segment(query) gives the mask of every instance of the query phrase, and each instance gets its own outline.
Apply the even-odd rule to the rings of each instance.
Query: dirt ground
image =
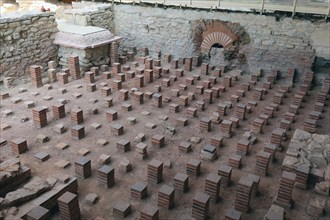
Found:
[[[193,107],[195,102],[203,99],[203,95],[196,95],[196,100],[190,101],[188,107],[180,106],[180,113],[173,114],[169,112],[169,104],[179,102],[178,98],[172,95],[171,89],[178,89],[180,84],[185,84],[187,77],[200,73],[200,68],[193,68],[193,72],[187,72],[168,88],[162,88],[163,97],[171,97],[172,101],[168,103],[164,102],[161,108],[157,108],[151,105],[151,100],[144,98],[144,104],[138,106],[134,104],[131,112],[123,112],[121,108],[121,102],[117,100],[118,92],[112,91],[114,106],[110,108],[118,111],[118,121],[112,122],[107,122],[105,113],[108,109],[103,102],[106,97],[102,97],[99,83],[104,82],[111,86],[112,79],[102,81],[101,76],[96,77],[97,91],[88,93],[84,79],[72,80],[66,85],[61,85],[57,82],[51,84],[54,89],[48,90],[44,87],[38,89],[33,87],[30,82],[18,85],[8,91],[11,97],[1,102],[1,112],[8,109],[13,110],[14,114],[8,117],[1,116],[1,122],[10,124],[11,128],[1,132],[1,137],[9,141],[18,137],[26,139],[28,143],[28,151],[20,156],[21,163],[31,168],[32,175],[44,178],[61,173],[75,176],[74,163],[80,157],[77,152],[81,148],[89,149],[90,153],[86,157],[92,160],[92,176],[83,180],[79,179],[79,197],[82,219],[94,219],[99,216],[108,219],[115,219],[112,213],[112,206],[120,200],[128,201],[132,206],[132,212],[126,219],[138,219],[142,209],[147,205],[157,206],[157,192],[164,183],[173,187],[173,178],[177,172],[185,172],[186,162],[192,158],[202,160],[201,167],[202,174],[198,177],[189,176],[189,191],[183,194],[175,191],[175,207],[170,210],[160,208],[160,219],[191,219],[192,201],[196,192],[203,192],[206,176],[211,173],[217,174],[218,169],[221,164],[228,164],[228,156],[236,152],[236,146],[244,132],[250,130],[252,122],[260,114],[264,112],[264,107],[271,103],[274,95],[286,80],[279,79],[247,117],[247,119],[239,122],[239,128],[235,128],[233,137],[224,139],[224,146],[217,149],[219,158],[213,162],[203,161],[200,157],[200,152],[205,144],[209,144],[212,136],[219,135],[220,125],[212,124],[210,132],[199,132],[199,121],[201,117],[210,117],[216,110],[218,102],[230,101],[230,96],[240,89],[242,84],[251,80],[249,75],[241,75],[237,81],[233,81],[233,86],[229,88],[210,104],[206,104],[206,111],[197,111],[197,118],[192,118],[186,115],[185,108]],[[278,127],[293,100],[294,93],[299,90],[299,81],[287,95],[279,109],[261,134],[256,134],[258,142],[251,147],[248,155],[242,158],[243,166],[239,169],[233,169],[232,185],[228,187],[222,187],[220,192],[221,200],[217,203],[210,203],[209,220],[224,219],[224,214],[227,209],[234,206],[237,184],[240,178],[248,173],[254,173],[256,162],[256,154],[264,149],[265,143],[269,142],[272,131]],[[290,139],[296,128],[302,129],[304,120],[314,108],[316,94],[320,87],[314,87],[310,93],[296,117],[296,122],[292,124],[292,128],[288,133],[289,138],[283,143],[284,151],[277,153],[277,162],[270,164],[268,176],[262,177],[259,185],[260,197],[251,197],[251,212],[242,215],[243,219],[262,219],[270,207],[279,187],[279,179],[282,173],[281,166]],[[148,183],[148,197],[143,200],[130,199],[130,186],[139,181],[147,182],[147,164],[153,159],[164,161],[171,161],[172,167],[164,167],[163,174],[163,181],[158,185]],[[295,202],[293,209],[286,211],[286,219],[312,219],[306,212],[306,205],[310,199],[317,196],[310,190],[302,190],[295,188],[293,198]],[[110,166],[115,167],[115,186],[108,189],[97,186],[97,171],[101,166],[98,162],[98,157],[103,153],[111,155]],[[86,136],[79,141],[72,138],[70,130],[72,126],[69,111],[76,106],[82,107],[84,114],[84,123]],[[48,125],[40,129],[35,127],[32,118],[32,110],[24,106],[24,101],[34,101],[36,106],[47,106],[51,109],[47,114]],[[148,158],[144,160],[138,159],[135,155],[135,136],[141,132],[146,133],[146,138],[145,142],[148,146]],[[59,99],[67,99],[66,116],[59,120],[53,119],[51,107]],[[202,137],[202,142],[198,144],[192,144],[192,152],[185,154],[179,152],[178,145],[193,136]],[[326,105],[316,133],[329,134],[329,105]],[[151,137],[155,134],[165,134],[165,148],[155,148],[151,146]],[[116,149],[116,142],[121,139],[131,140],[131,150],[125,153],[118,153]],[[118,168],[122,157],[128,158],[133,167],[132,171],[127,173],[121,173]],[[99,197],[99,201],[93,206],[84,205],[84,197],[89,193],[96,193]],[[5,160],[13,156],[9,144],[0,147],[0,160]],[[115,122],[124,125],[124,135],[118,136],[111,135],[111,126]],[[155,91],[154,86],[161,84],[161,80],[170,76],[169,74],[159,79],[155,79],[153,83],[147,83],[140,91]],[[181,91],[182,96],[195,91],[196,85],[202,85],[202,81],[208,79],[209,75],[201,75],[201,80],[195,82],[195,85],[189,85],[187,91]],[[50,159],[45,162],[40,162],[33,156],[40,151],[48,152]],[[60,169],[54,165],[60,159],[70,160],[71,164],[67,169]],[[64,124],[69,130],[63,134],[57,134],[53,129],[55,125],[60,123]],[[188,118],[188,126],[184,127],[176,126],[175,119],[181,116]],[[50,140],[43,144],[37,142],[36,137],[39,133],[49,136]],[[134,79],[126,78],[122,88],[129,90],[134,86]],[[253,92],[249,91],[245,97],[240,97],[239,103],[247,104],[252,98]],[[60,151],[54,146],[60,142],[65,142],[71,146],[67,149]],[[233,103],[233,108],[228,110],[228,114],[220,119],[228,119],[235,114],[236,103]],[[172,136],[164,131],[166,126],[176,127],[176,134]],[[270,70],[264,73],[262,78],[253,88],[262,86]],[[102,138],[109,141],[109,145],[103,146],[97,145],[97,140]],[[137,123],[131,126],[126,119],[131,116],[136,117]],[[29,122],[21,123],[19,118],[24,115],[30,118]],[[145,126],[150,121],[158,126],[154,129],[150,129]],[[103,126],[97,130],[91,127],[91,123],[98,123]],[[10,101],[15,97],[21,98],[22,102],[14,104]],[[89,113],[92,108],[98,108],[100,114],[93,114]],[[71,95],[78,92],[82,94],[81,98],[76,99]],[[167,122],[159,119],[160,114],[168,116]],[[41,98],[48,94],[54,98],[48,101]],[[224,77],[219,77],[216,85],[222,85]],[[25,88],[29,91],[23,93],[18,93],[18,88]],[[61,94],[58,88],[67,88],[67,93]],[[150,111],[150,115],[141,115],[142,111]],[[59,219],[58,214],[54,213],[52,219]],[[97,99],[98,103],[92,103],[90,99]],[[132,103],[131,93],[127,102]],[[163,63],[163,67],[169,67],[169,64]],[[32,92],[40,92],[35,97]],[[328,215],[320,219],[329,219]],[[81,89],[76,87],[82,85]]]

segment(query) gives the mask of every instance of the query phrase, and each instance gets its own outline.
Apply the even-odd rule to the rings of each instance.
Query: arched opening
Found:
[[[220,43],[216,43],[212,45],[211,48],[213,47],[216,48],[223,48],[223,47]]]
[[[219,53],[223,54],[224,47],[223,46],[221,43],[214,43],[210,48],[208,53],[208,57],[211,58],[212,54],[214,56],[215,54],[219,54]]]
[[[225,62],[224,50],[225,50],[224,46],[220,43],[213,43],[209,50],[208,57],[211,63],[217,63],[223,65],[227,62]]]
[[[244,45],[250,42],[248,35],[240,24],[236,23],[229,22],[217,20],[199,20],[194,31],[194,41],[197,47],[200,47],[200,51],[203,61],[204,62],[208,62],[210,65],[218,67],[221,66],[236,66],[237,62],[241,64],[243,61],[236,61],[239,54],[239,49],[240,45]]]

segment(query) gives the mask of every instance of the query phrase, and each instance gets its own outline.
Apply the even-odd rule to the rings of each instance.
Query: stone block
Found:
[[[90,193],[86,195],[84,199],[84,203],[87,205],[91,206],[97,203],[98,199],[98,198],[97,194],[91,193]]]
[[[97,144],[101,146],[106,146],[109,142],[105,139],[98,139]]]
[[[43,101],[44,100],[48,101],[53,99],[53,97],[49,95],[47,95],[43,97]]]
[[[101,124],[96,123],[92,123],[91,126],[93,129],[97,129],[101,128]]]
[[[68,148],[70,146],[66,143],[62,142],[60,144],[59,142],[56,146],[56,148],[60,150],[64,150]]]
[[[22,100],[22,99],[18,97],[15,97],[11,99],[12,103],[16,104],[21,102]]]
[[[81,156],[85,156],[90,153],[90,150],[85,148],[80,148],[78,151],[78,155]]]
[[[49,154],[45,152],[40,152],[36,154],[35,153],[34,157],[39,160],[43,162],[49,159]]]
[[[120,162],[119,167],[119,171],[124,173],[128,172],[132,170],[132,165],[131,165],[129,160],[127,158],[123,158]]]
[[[146,123],[145,126],[148,128],[153,129],[157,127],[156,124],[149,122],[150,123]]]
[[[49,141],[49,137],[43,134],[38,134],[36,137],[36,141],[39,143],[45,143]]]
[[[12,127],[11,126],[11,125],[7,123],[2,123],[1,125],[1,129],[2,131],[7,130]]]
[[[31,108],[35,107],[35,103],[32,101],[25,101],[24,104],[27,108]]]
[[[145,139],[145,134],[143,133],[138,133],[138,134],[135,138],[136,141],[139,142],[143,142]]]
[[[2,113],[3,117],[7,117],[12,115],[15,113],[13,111],[8,109],[9,110],[6,110],[2,111]]]
[[[99,157],[99,164],[101,165],[105,165],[110,163],[111,157],[110,155],[106,154],[101,154]]]
[[[136,122],[136,118],[134,117],[128,117],[127,120],[129,124],[134,125]]]
[[[55,163],[55,167],[56,166],[63,169],[67,168],[70,164],[71,163],[65,160],[61,159],[59,160]]]
[[[62,124],[59,124],[55,125],[53,129],[54,129],[55,132],[61,134],[65,132],[66,132],[67,128]]]
[[[324,215],[324,209],[326,205],[326,201],[322,198],[318,198],[312,199],[308,202],[307,210],[307,214],[315,218],[319,218],[319,217]]]

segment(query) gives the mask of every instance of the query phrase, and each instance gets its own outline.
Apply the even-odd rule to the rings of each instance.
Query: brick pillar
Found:
[[[110,46],[110,64],[113,65],[114,63],[118,63],[119,62],[118,51],[119,43],[117,42],[112,42]]]

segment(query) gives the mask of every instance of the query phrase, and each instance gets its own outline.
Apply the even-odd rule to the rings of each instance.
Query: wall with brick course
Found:
[[[165,9],[158,8],[124,5],[116,5],[114,11],[115,35],[123,37],[122,47],[129,48],[134,46],[139,47],[148,47],[151,55],[155,55],[156,51],[160,50],[162,54],[169,53],[177,57],[186,57],[199,54],[200,50],[199,45],[194,42],[194,35],[195,30],[203,20],[218,20],[235,24],[239,24],[246,33],[249,38],[249,43],[239,46],[239,51],[245,58],[244,67],[251,72],[260,67],[269,70],[273,68],[278,68],[285,74],[288,67],[295,67],[301,72],[310,69],[315,58],[315,50],[321,47],[315,42],[313,42],[312,35],[319,32],[330,28],[329,24],[322,21],[316,23],[306,20],[300,20],[289,18],[283,18],[277,22],[274,16],[257,15],[242,13],[232,13],[211,11],[182,10],[169,8]],[[323,52],[316,55],[324,56]]]
[[[53,12],[41,13],[40,12],[24,15],[16,14],[15,17],[0,17],[0,78],[10,76],[14,78],[29,74],[29,66],[35,64],[46,67],[48,61],[56,59],[57,53],[57,46],[53,45],[54,34],[57,32],[57,25],[54,14]]]
[[[324,40],[328,37],[324,31],[330,29],[330,24],[320,21],[313,23],[307,20],[301,20],[284,17],[277,21],[274,16],[257,15],[244,13],[234,13],[210,11],[186,10],[167,8],[168,9],[117,4],[112,8],[111,4],[100,4],[96,6],[88,5],[94,3],[74,3],[74,9],[57,10],[56,18],[75,24],[96,26],[108,29],[114,34],[123,37],[121,49],[148,47],[151,55],[156,56],[158,50],[162,55],[167,53],[171,54],[176,58],[200,55],[200,46],[201,40],[196,37],[205,23],[211,21],[220,21],[240,37],[238,47],[240,60],[230,63],[233,67],[237,66],[251,73],[260,67],[267,70],[278,68],[281,72],[286,73],[288,67],[296,67],[301,73],[310,69],[316,56],[330,59],[328,51],[330,47]],[[4,76],[12,76],[17,77],[27,74],[28,66],[32,64],[38,64],[46,67],[47,61],[62,57],[57,55],[58,49],[52,43],[54,35],[57,31],[55,18],[53,13],[39,13],[27,15],[0,19],[0,78]]]

